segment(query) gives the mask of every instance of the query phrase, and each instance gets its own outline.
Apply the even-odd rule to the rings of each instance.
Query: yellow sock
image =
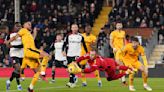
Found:
[[[45,72],[46,71],[46,67],[49,60],[49,57],[47,55],[45,58],[44,56],[41,64],[41,72]]]
[[[81,77],[83,83],[84,81],[86,84],[86,77],[84,73],[81,73],[81,74],[82,79]]]
[[[101,81],[100,74],[99,76],[99,71],[97,69],[94,73],[98,81]]]
[[[147,84],[147,76],[143,71],[142,73],[143,83],[146,84]]]
[[[129,74],[129,85],[132,86],[133,86],[134,76],[134,74]]]
[[[30,89],[34,89],[33,88],[37,81],[39,77],[40,73],[41,72],[36,72],[38,73],[35,73],[32,80],[30,85]]]

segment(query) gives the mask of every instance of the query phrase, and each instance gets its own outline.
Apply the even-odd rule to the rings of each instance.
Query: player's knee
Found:
[[[142,72],[145,72],[145,70],[144,66],[142,66],[138,69]]]
[[[24,68],[20,68],[20,73],[23,74],[24,74]]]
[[[20,65],[19,64],[15,64],[14,67],[17,72],[20,72]]]
[[[33,73],[37,73],[38,69],[33,68],[32,70],[35,72]]]

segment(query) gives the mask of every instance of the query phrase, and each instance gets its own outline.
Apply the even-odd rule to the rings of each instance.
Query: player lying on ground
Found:
[[[90,68],[86,68],[82,70],[83,69],[78,68],[76,64],[74,63],[73,63],[68,67],[69,71],[69,72],[76,73],[82,72],[85,73],[90,73],[95,71],[96,70],[105,71],[107,75],[107,80],[110,81],[118,79],[127,74],[132,73],[133,73],[133,70],[125,66],[121,66],[116,63],[113,59],[109,58],[104,58],[100,56],[97,56],[95,51],[89,51],[91,52],[87,54],[78,58],[77,61],[78,64],[80,61],[88,59],[88,62],[90,62]],[[117,68],[119,70],[124,70],[125,72],[117,74],[116,73]]]
[[[124,49],[121,50],[116,53],[116,56],[120,58],[116,58],[118,59],[117,60],[119,59],[121,62],[122,60],[125,65],[126,66],[132,68],[134,68],[136,70],[140,70],[142,72],[143,84],[144,89],[146,89],[148,91],[152,91],[152,88],[148,86],[147,82],[148,74],[148,66],[146,56],[144,52],[144,48],[139,44],[139,42],[138,38],[134,37],[131,39],[132,43],[127,44]],[[134,74],[130,74],[129,77],[129,90],[132,91],[136,91],[136,90],[133,85],[134,78]],[[144,65],[143,65],[138,59],[140,55],[143,61]]]

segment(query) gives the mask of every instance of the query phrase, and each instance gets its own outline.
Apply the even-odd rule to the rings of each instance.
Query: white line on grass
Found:
[[[57,87],[45,87],[45,88],[37,88],[35,90],[55,89],[54,88],[68,88],[66,86],[57,86]],[[0,92],[18,92],[18,90],[0,91]],[[24,89],[22,91],[26,91],[27,89]],[[20,92],[21,92],[21,91]]]

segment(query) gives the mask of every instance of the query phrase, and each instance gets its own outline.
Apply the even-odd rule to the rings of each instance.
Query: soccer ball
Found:
[[[74,71],[75,71],[73,66],[69,66],[68,69],[69,74],[70,73],[74,73]]]
[[[68,72],[71,73],[76,74],[81,72],[82,70],[76,63],[72,62],[72,63],[68,65]]]

